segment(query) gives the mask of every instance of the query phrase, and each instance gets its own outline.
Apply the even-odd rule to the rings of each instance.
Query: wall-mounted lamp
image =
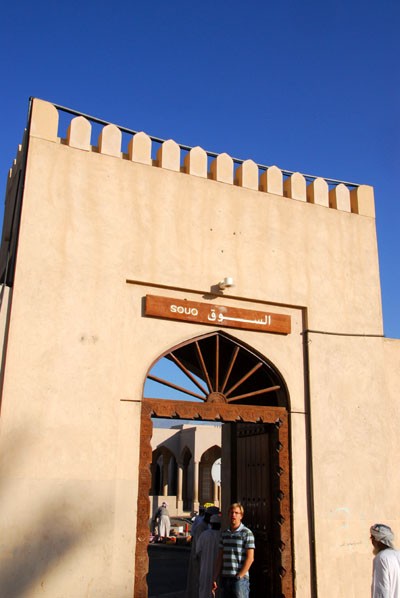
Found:
[[[223,291],[226,287],[227,288],[234,286],[233,279],[230,277],[225,277],[223,280],[218,283],[219,288]]]

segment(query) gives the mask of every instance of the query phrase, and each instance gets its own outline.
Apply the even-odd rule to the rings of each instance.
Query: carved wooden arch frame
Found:
[[[276,475],[279,479],[279,494],[276,498],[279,503],[279,523],[281,530],[281,542],[280,546],[281,560],[282,598],[294,598],[291,502],[290,467],[290,439],[288,410],[284,407],[260,406],[225,403],[178,401],[163,399],[151,399],[143,398],[142,403],[140,431],[140,451],[137,512],[137,531],[135,561],[135,575],[134,598],[147,598],[148,592],[146,578],[149,563],[147,550],[149,535],[148,521],[150,514],[149,490],[151,483],[150,465],[152,460],[151,440],[153,427],[152,417],[210,421],[258,423],[274,424],[278,431],[278,439],[275,449],[277,453]],[[156,361],[168,353],[164,352]]]

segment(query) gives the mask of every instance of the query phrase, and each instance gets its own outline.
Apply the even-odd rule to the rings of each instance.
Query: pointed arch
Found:
[[[181,491],[181,495],[182,505],[185,510],[189,510],[192,498],[189,488],[191,487],[190,481],[193,474],[193,455],[191,450],[185,445],[181,452],[179,463],[179,465],[182,469]]]
[[[235,430],[230,441],[231,453],[239,456],[240,452],[232,447],[250,436],[261,435],[265,455],[269,460],[268,472],[271,510],[270,519],[272,535],[268,540],[274,561],[273,567],[274,587],[281,597],[293,598],[294,586],[293,572],[290,464],[289,393],[284,378],[274,364],[256,350],[224,331],[219,330],[190,339],[164,352],[151,365],[144,379],[141,421],[141,442],[139,478],[136,560],[135,598],[147,598],[146,576],[148,564],[146,536],[149,511],[148,490],[150,486],[150,474],[152,422],[153,417],[189,420],[216,421],[230,424],[224,430]],[[188,386],[154,375],[152,369],[164,357],[177,366],[188,382]],[[146,385],[147,380],[176,392],[173,399],[148,396]],[[254,510],[251,502],[254,498],[244,496],[244,503],[249,503],[249,511]],[[261,562],[258,567],[261,572],[268,571]],[[184,396],[186,400],[178,400],[177,394]],[[249,470],[248,464],[243,463],[244,469]]]
[[[182,449],[180,455],[180,462],[182,462],[184,464],[188,464],[189,462],[192,458],[192,452],[186,444]]]
[[[204,451],[201,456],[199,467],[199,502],[203,504],[208,502],[220,505],[218,490],[213,480],[211,471],[213,465],[216,460],[221,458],[221,446],[213,445]]]
[[[211,446],[204,451],[201,456],[201,461],[206,462],[210,460],[211,459],[219,458],[220,456],[221,451],[221,447],[215,444],[216,445]]]
[[[152,480],[151,485],[150,494],[154,496],[168,495],[172,495],[176,493],[176,475],[177,463],[175,454],[170,448],[162,444],[152,451],[151,472]]]

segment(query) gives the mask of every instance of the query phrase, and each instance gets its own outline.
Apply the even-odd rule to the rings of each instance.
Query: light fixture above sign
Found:
[[[223,291],[226,287],[227,288],[234,286],[233,278],[229,277],[225,277],[223,280],[218,283],[219,288]]]

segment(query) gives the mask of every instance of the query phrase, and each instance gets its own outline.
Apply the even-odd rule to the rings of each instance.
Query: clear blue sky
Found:
[[[4,198],[5,181],[25,125],[29,95],[45,99],[151,135],[219,152],[269,165],[275,164],[284,169],[373,185],[375,193],[385,332],[387,336],[400,338],[399,297],[400,213],[399,184],[399,112],[400,2],[384,0],[365,2],[350,0],[291,2],[206,0],[202,2],[123,0],[119,3],[84,1],[57,2],[23,0],[15,4],[7,1],[1,9],[0,56],[3,87],[1,96],[0,193]]]

